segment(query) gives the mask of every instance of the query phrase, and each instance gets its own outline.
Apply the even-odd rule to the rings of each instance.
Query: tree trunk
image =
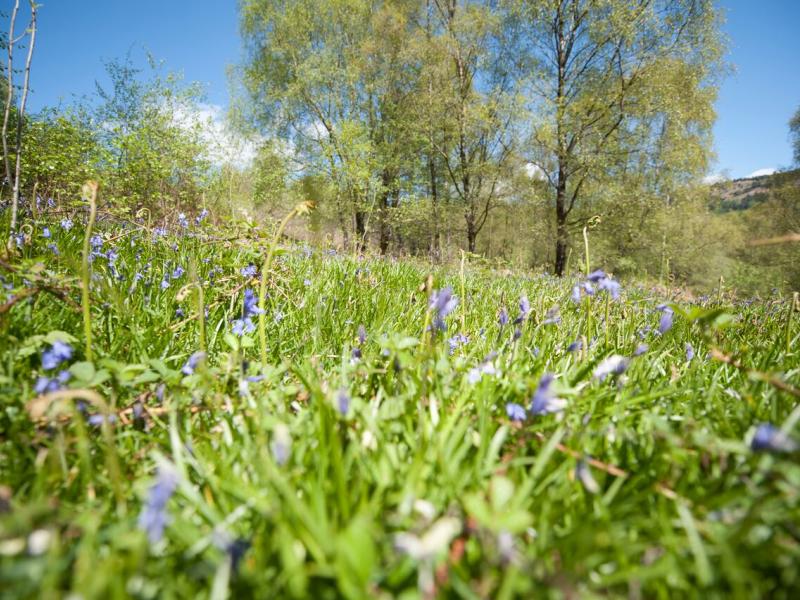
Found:
[[[468,251],[474,254],[476,250],[477,229],[476,227],[475,216],[472,211],[467,211],[465,215],[467,230]]]
[[[364,252],[366,249],[366,215],[364,211],[360,210],[356,210],[355,215],[355,223],[356,245],[358,252]]]
[[[556,248],[554,269],[555,275],[561,277],[564,273],[567,256],[568,236],[566,223],[567,217],[566,197],[567,177],[563,163],[559,168],[556,190]]]

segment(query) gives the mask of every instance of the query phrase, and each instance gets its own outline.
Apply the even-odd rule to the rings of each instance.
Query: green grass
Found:
[[[64,232],[56,220],[34,224],[18,257],[3,261],[0,330],[0,585],[3,597],[156,597],[483,597],[796,597],[800,587],[800,471],[796,453],[753,452],[748,439],[762,421],[794,429],[799,375],[797,319],[789,323],[789,301],[776,298],[747,303],[675,305],[675,326],[658,336],[660,298],[646,288],[627,286],[618,302],[599,296],[575,305],[570,299],[572,282],[542,276],[501,277],[476,267],[453,271],[386,259],[360,259],[291,247],[277,253],[266,288],[267,365],[261,366],[257,331],[239,338],[230,332],[247,287],[258,293],[258,280],[241,276],[242,266],[263,264],[270,232],[198,227],[157,238],[137,226],[99,222],[94,229],[116,253],[117,279],[104,256],[92,260],[91,314],[93,363],[86,362],[80,296],[80,226]],[[137,523],[159,466],[177,473],[177,488],[165,506],[170,518],[162,539],[152,544]],[[43,373],[42,354],[58,338],[74,347],[67,388],[84,391],[35,399],[34,384]],[[506,403],[528,405],[544,373],[556,375],[555,389],[568,402],[564,412],[509,421]],[[428,333],[426,277],[432,272],[435,289],[450,285],[461,302],[447,319],[447,333]],[[644,340],[650,347],[621,376],[599,381],[591,375],[601,360],[614,353],[630,357]],[[499,330],[498,311],[505,306],[513,319],[523,293],[533,307],[516,340],[512,324]],[[180,370],[203,342],[208,353],[190,376]],[[351,358],[362,323],[367,333],[360,361]],[[470,377],[492,352],[493,373]],[[561,323],[544,326],[547,311],[559,305]],[[284,464],[275,453],[289,434],[292,443]],[[458,333],[470,339],[451,353],[447,340]],[[163,290],[160,283],[180,265],[186,271]],[[338,409],[340,389],[352,399],[345,415]],[[203,335],[197,307],[208,310]],[[105,410],[117,419],[95,425]],[[687,361],[685,344],[691,343],[697,356]],[[708,356],[713,349],[736,365]],[[204,282],[201,302],[194,277]],[[566,350],[577,339],[582,350]]]

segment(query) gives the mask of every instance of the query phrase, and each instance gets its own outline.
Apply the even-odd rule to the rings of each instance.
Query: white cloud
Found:
[[[528,177],[532,179],[539,180],[545,180],[546,176],[545,172],[538,166],[533,163],[529,162],[525,164],[525,170]]]
[[[778,170],[772,167],[765,168],[759,169],[749,174],[744,178],[752,178],[775,174],[774,173]]]
[[[200,104],[191,106],[180,106],[175,109],[174,116],[175,121],[180,125],[187,128],[200,127],[200,137],[206,148],[208,158],[215,165],[231,164],[239,168],[243,168],[251,164],[256,155],[260,139],[245,136],[233,130],[227,122],[224,109],[217,104]]]
[[[714,173],[706,176],[702,179],[703,183],[711,185],[724,181],[728,178],[726,176],[720,173]]]

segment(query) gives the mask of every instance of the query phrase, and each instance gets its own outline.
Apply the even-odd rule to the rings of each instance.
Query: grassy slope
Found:
[[[759,421],[785,422],[797,399],[708,356],[711,346],[798,385],[798,352],[786,350],[786,301],[724,307],[735,319],[726,329],[676,314],[675,326],[662,337],[654,333],[660,314],[645,290],[627,289],[620,301],[570,302],[570,284],[544,277],[498,277],[478,271],[435,273],[435,288],[451,284],[461,300],[445,335],[426,336],[425,270],[413,264],[288,251],[276,263],[266,313],[271,365],[244,391],[243,376],[256,374],[257,336],[229,336],[245,287],[258,287],[238,272],[259,259],[257,243],[208,242],[192,235],[151,240],[151,233],[100,227],[123,280],[114,278],[104,257],[95,258],[93,301],[95,365],[83,365],[80,309],[43,291],[0,313],[0,479],[5,488],[0,515],[0,589],[17,597],[41,597],[71,588],[87,597],[212,595],[228,586],[234,595],[390,597],[423,589],[454,597],[507,597],[539,595],[692,596],[700,586],[713,596],[790,597],[800,588],[800,542],[797,456],[752,453],[745,440]],[[72,387],[96,389],[120,417],[104,432],[64,402],[62,415],[33,424],[26,411],[47,342],[41,337],[57,329],[73,336]],[[15,275],[3,273],[13,295],[25,289],[24,279],[54,281],[78,301],[80,228],[67,232],[51,222],[52,240],[36,229]],[[136,524],[159,460],[175,465],[181,482],[167,506],[171,519],[162,540],[152,545]],[[530,416],[520,425],[506,416],[507,401],[527,405],[543,373],[557,374],[557,390],[569,402],[563,415]],[[206,283],[208,360],[187,377],[180,370],[198,346],[195,294],[186,286],[195,268]],[[593,380],[593,368],[609,353],[631,356],[643,339],[650,345],[620,379]],[[520,295],[530,297],[533,311],[515,342],[511,325],[499,331],[497,310],[507,306],[513,320]],[[289,460],[281,466],[273,454],[285,424],[292,438]],[[495,372],[472,384],[468,373],[493,352]],[[600,489],[574,475],[580,457],[593,461],[588,470]],[[360,323],[368,333],[360,361],[350,360]],[[250,545],[234,567],[230,542],[239,539]],[[160,281],[179,264],[187,271],[162,291]],[[450,354],[446,339],[458,332],[470,339]],[[547,310],[561,307],[561,324],[542,325]],[[339,389],[353,397],[345,416],[337,410]],[[402,532],[418,535],[415,558],[400,552],[415,540]],[[131,408],[137,400],[147,409],[134,421]],[[569,353],[566,346],[581,338],[585,349]],[[687,362],[685,344],[692,343],[697,357]],[[61,255],[55,259],[46,244],[56,243]]]

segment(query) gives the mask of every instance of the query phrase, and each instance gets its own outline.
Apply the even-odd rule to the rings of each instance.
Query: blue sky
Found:
[[[32,110],[70,100],[73,94],[91,94],[96,79],[102,80],[102,60],[122,57],[131,50],[136,61],[143,62],[145,47],[157,58],[165,61],[168,69],[182,72],[187,80],[205,83],[209,103],[225,107],[228,101],[227,67],[241,59],[236,0],[42,0],[39,36],[31,75],[33,91],[29,102]],[[736,70],[723,81],[717,106],[718,121],[714,129],[717,161],[711,172],[740,178],[762,169],[771,169],[789,166],[792,160],[786,123],[800,104],[800,31],[800,0],[720,0],[719,4],[726,12],[725,31],[731,41],[728,60]],[[11,0],[2,0],[3,6],[9,5]]]

